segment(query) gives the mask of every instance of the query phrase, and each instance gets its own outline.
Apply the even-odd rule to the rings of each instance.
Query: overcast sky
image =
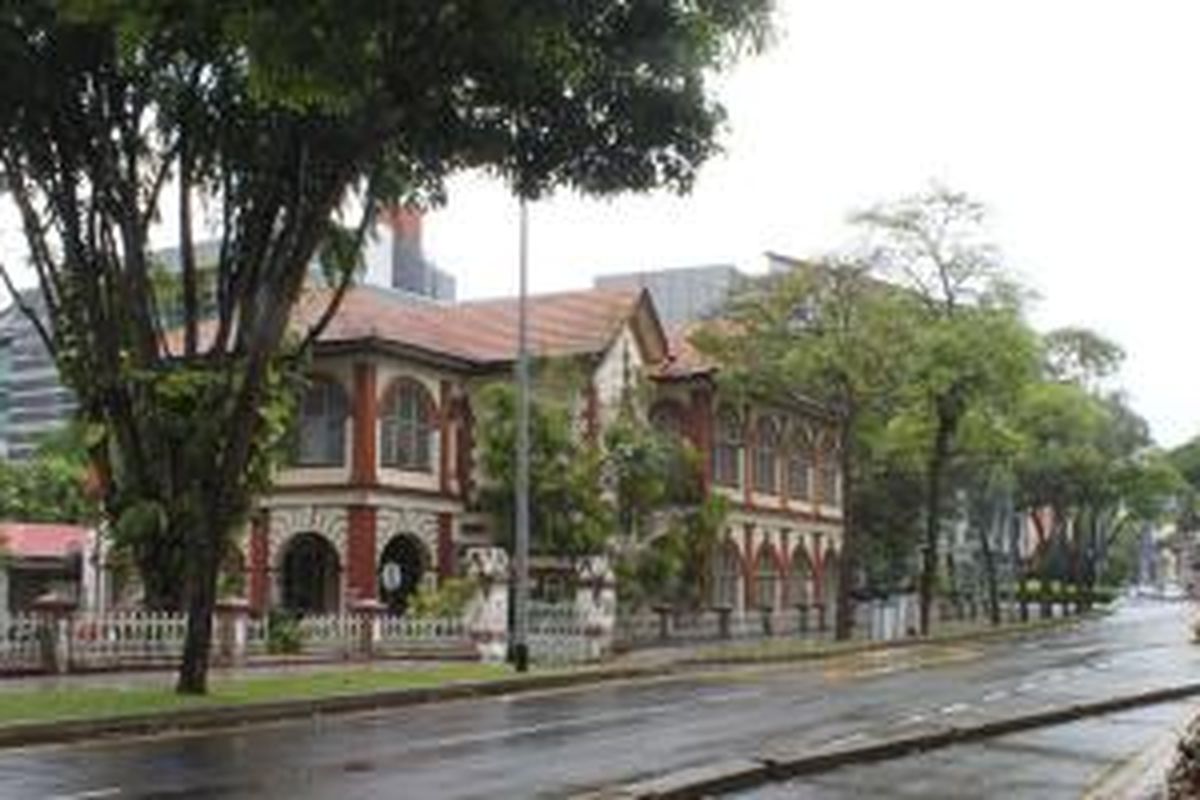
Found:
[[[1123,343],[1129,357],[1122,380],[1163,444],[1172,445],[1200,432],[1200,380],[1187,320],[1196,312],[1200,282],[1193,261],[1200,168],[1200,119],[1196,97],[1200,79],[1200,2],[1173,0],[781,0],[780,39],[767,55],[740,64],[719,89],[731,116],[725,155],[705,167],[693,195],[682,199],[663,195],[596,201],[561,196],[533,207],[531,282],[536,291],[585,286],[599,273],[729,261],[759,271],[767,248],[799,255],[817,254],[846,241],[843,219],[850,209],[922,189],[933,179],[968,192],[991,207],[993,238],[1003,247],[1008,263],[1042,296],[1032,313],[1039,327],[1072,323],[1092,326]],[[427,250],[440,265],[456,274],[464,298],[508,293],[515,288],[516,209],[503,186],[473,176],[453,182],[449,206],[431,215],[426,224]]]
[[[1092,326],[1123,344],[1129,355],[1123,381],[1162,444],[1172,445],[1200,432],[1200,380],[1186,323],[1195,313],[1199,281],[1193,261],[1200,165],[1200,118],[1198,114],[1200,3],[1190,0],[780,0],[779,40],[768,54],[740,64],[718,87],[731,117],[725,155],[706,166],[692,195],[683,199],[665,195],[594,201],[562,196],[533,207],[532,284],[535,291],[587,286],[598,273],[724,262],[761,271],[765,249],[813,256],[845,242],[844,218],[851,209],[925,188],[933,179],[970,193],[991,207],[993,235],[1010,263],[1042,297],[1032,314],[1041,328],[1069,323]],[[505,294],[516,287],[516,208],[503,186],[471,175],[452,182],[449,206],[430,215],[426,225],[426,246],[433,259],[456,275],[463,298]],[[14,253],[15,227],[10,211],[0,219],[0,251]]]

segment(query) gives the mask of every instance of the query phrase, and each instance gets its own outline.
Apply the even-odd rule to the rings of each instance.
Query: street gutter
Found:
[[[824,660],[862,653],[913,647],[1005,638],[1077,623],[1089,617],[1084,615],[937,636],[893,641],[840,644],[812,650],[765,652],[747,647],[751,652],[738,653],[736,645],[724,650],[642,665],[612,666],[542,674],[535,673],[491,680],[451,682],[443,685],[231,705],[225,705],[93,718],[0,724],[0,749],[64,743],[108,737],[131,737],[181,732],[236,728],[240,726],[332,715],[374,711],[465,699],[515,695],[559,689],[569,689],[629,680],[668,678],[684,674],[696,674],[719,667]]]

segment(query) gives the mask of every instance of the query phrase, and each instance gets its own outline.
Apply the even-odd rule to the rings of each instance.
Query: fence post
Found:
[[[373,598],[368,598],[355,601],[352,607],[352,612],[359,622],[359,631],[358,652],[361,657],[368,660],[373,659],[376,649],[376,645],[382,640],[382,617],[387,608],[385,604]]]
[[[718,616],[718,634],[720,639],[730,639],[732,634],[731,627],[731,617],[733,609],[731,606],[717,606],[712,609]]]
[[[574,606],[578,620],[582,625],[589,659],[599,659],[612,650],[616,623],[616,586],[615,577],[608,558],[604,556],[592,556],[583,559],[577,571],[578,581]]]
[[[670,605],[656,605],[652,607],[653,612],[659,616],[659,637],[660,641],[667,641],[670,637],[670,616],[673,610]]]
[[[242,665],[245,661],[248,636],[248,618],[250,606],[246,598],[224,598],[216,603],[216,629],[218,640],[218,655],[219,663],[232,666]]]
[[[809,621],[808,617],[809,607],[808,603],[800,603],[796,605],[798,617],[798,633],[801,637],[806,636],[809,630]]]
[[[764,605],[760,607],[762,631],[764,637],[771,638],[774,634],[773,614],[774,610],[772,606],[768,605]]]
[[[827,613],[826,604],[823,602],[819,602],[814,604],[817,614],[817,628],[818,632],[823,633],[827,631],[828,627]]]
[[[76,607],[75,600],[52,593],[37,598],[32,605],[32,610],[37,614],[39,621],[39,639],[41,646],[42,668],[49,673],[65,674],[70,671],[72,617]]]

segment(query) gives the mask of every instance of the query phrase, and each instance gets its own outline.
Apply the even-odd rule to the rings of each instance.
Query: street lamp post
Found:
[[[529,442],[530,390],[527,305],[528,239],[528,212],[526,200],[521,198],[519,208],[519,285],[518,308],[518,350],[516,363],[517,401],[517,469],[515,485],[515,558],[516,583],[514,600],[513,661],[517,672],[528,671],[529,537],[530,514],[529,503]]]

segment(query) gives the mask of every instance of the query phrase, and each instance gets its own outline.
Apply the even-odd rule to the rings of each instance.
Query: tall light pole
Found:
[[[526,672],[528,667],[529,543],[530,512],[529,503],[529,456],[530,378],[529,369],[527,303],[528,241],[528,212],[526,200],[521,198],[519,208],[519,285],[518,308],[518,350],[516,364],[517,400],[517,470],[515,486],[515,555],[516,587],[514,601],[513,659],[517,672]]]

